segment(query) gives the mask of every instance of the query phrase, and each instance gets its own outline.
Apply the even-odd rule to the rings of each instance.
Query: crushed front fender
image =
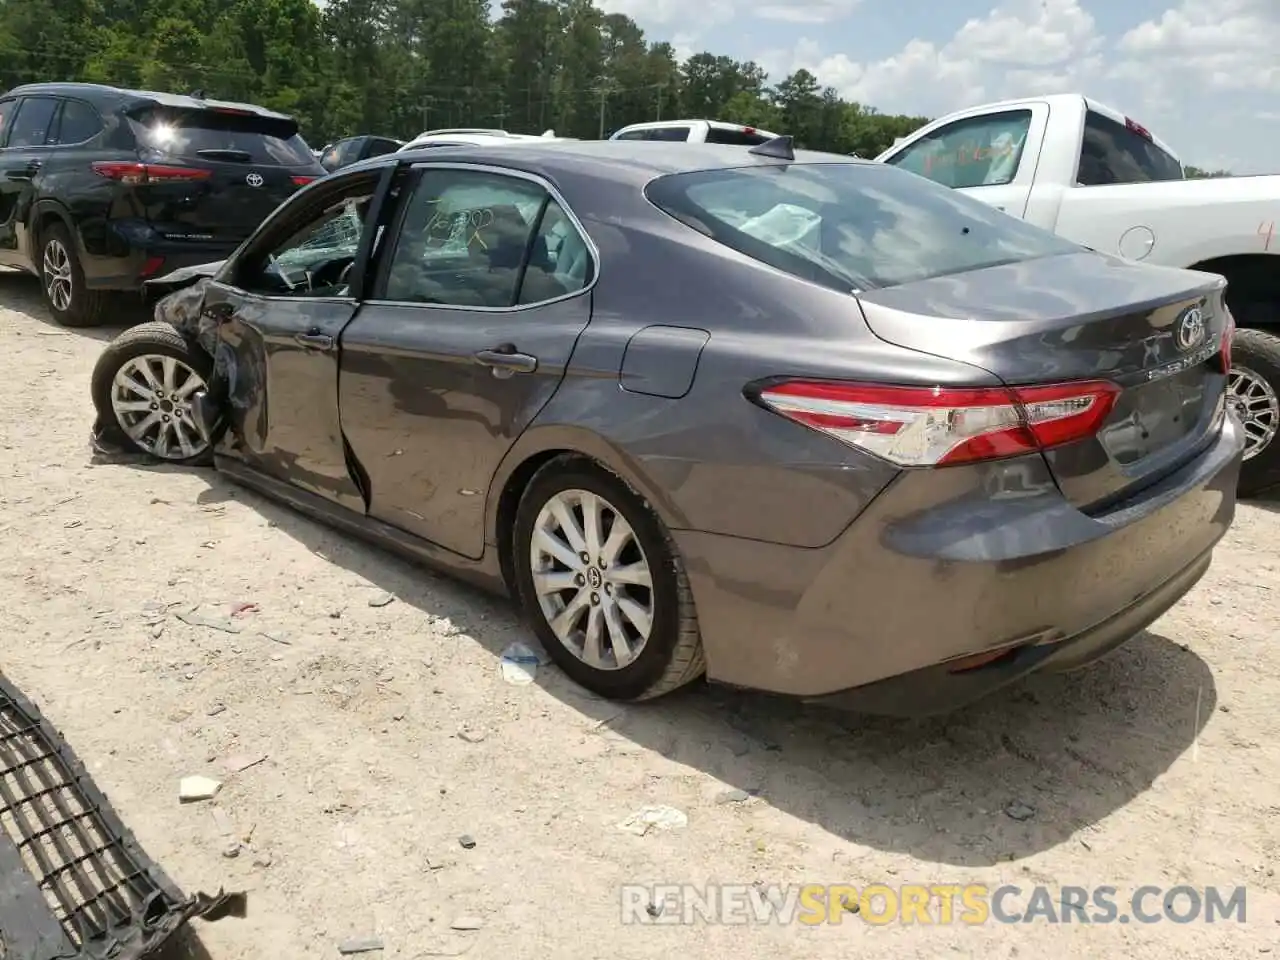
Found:
[[[71,748],[31,702],[0,674],[0,957],[4,960],[144,960],[151,957],[194,916],[210,920],[244,913],[244,894],[186,897],[138,845]]]

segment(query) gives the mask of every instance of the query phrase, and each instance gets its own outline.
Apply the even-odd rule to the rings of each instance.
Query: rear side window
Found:
[[[63,145],[71,145],[83,143],[97,136],[103,129],[102,123],[96,111],[86,103],[74,100],[64,100],[60,117],[56,132],[56,138],[50,141]]]
[[[375,157],[397,152],[402,144],[393,140],[381,138],[371,138],[371,143],[368,152],[368,157]]]
[[[712,127],[709,131],[706,139],[706,143],[715,144],[754,146],[769,141],[771,137],[754,132],[750,132],[740,129],[725,129]]]
[[[882,164],[844,164],[770,165],[670,175],[651,182],[645,191],[651,202],[681,222],[740,253],[798,277],[844,292],[896,285],[1032,259],[1081,251],[1081,247],[998,211],[984,203]]]
[[[316,162],[293,120],[207,110],[185,110],[153,109],[129,121],[141,149],[161,156],[212,161],[239,162],[266,165],[310,167]]]
[[[46,144],[50,126],[58,105],[57,99],[43,97],[28,97],[21,101],[11,125],[9,137],[6,146],[10,148],[37,146],[42,146]]]
[[[1125,125],[1090,109],[1086,115],[1077,181],[1082,186],[1137,183],[1178,180],[1183,179],[1183,171],[1177,160],[1150,140]]]
[[[691,133],[691,127],[672,127],[656,128],[645,131],[647,140],[673,142],[687,142]]]
[[[1032,111],[1023,109],[987,114],[959,120],[939,128],[885,161],[950,188],[968,188],[1008,184],[1016,177],[1032,118]]]

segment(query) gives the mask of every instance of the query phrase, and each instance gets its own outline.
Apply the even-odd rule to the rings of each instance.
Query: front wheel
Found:
[[[1276,438],[1280,422],[1280,337],[1265,331],[1254,329],[1238,329],[1234,335],[1232,343],[1232,367],[1228,382],[1228,403],[1243,426],[1246,442],[1238,489],[1241,496],[1252,496],[1280,483],[1280,442]]]
[[[642,499],[617,477],[583,458],[564,456],[550,461],[535,474],[519,504],[513,537],[514,569],[521,601],[548,655],[572,679],[593,692],[610,699],[643,700],[666,694],[697,679],[706,668],[691,590],[673,542],[660,521]]]
[[[95,366],[91,382],[92,397],[103,435],[132,451],[172,463],[202,465],[211,462],[211,447],[197,426],[193,408],[194,394],[206,389],[213,369],[213,359],[166,322],[153,321],[128,329],[108,344]]]

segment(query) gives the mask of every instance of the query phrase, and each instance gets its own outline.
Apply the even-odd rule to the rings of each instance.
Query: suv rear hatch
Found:
[[[282,202],[303,185],[325,173],[299,134],[296,120],[241,107],[212,105],[194,109],[151,104],[132,111],[127,120],[137,139],[139,160],[149,168],[144,176],[130,178],[150,224],[167,239],[235,245],[245,239]]]
[[[1104,380],[1119,388],[1108,400],[1111,409],[1095,435],[1044,451],[1057,485],[1073,504],[1085,510],[1103,510],[1178,468],[1202,450],[1222,425],[1225,383],[1223,348],[1230,319],[1222,301],[1223,280],[1213,275],[1136,264],[1085,252],[1019,262],[859,293],[868,325],[877,336],[896,345],[973,364],[994,374],[1010,386]]]

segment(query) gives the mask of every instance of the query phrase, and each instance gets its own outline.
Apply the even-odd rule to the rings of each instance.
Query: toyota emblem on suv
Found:
[[[1178,348],[1184,352],[1190,351],[1199,345],[1205,336],[1205,323],[1202,311],[1199,307],[1191,307],[1182,314],[1178,321],[1175,332],[1175,341]]]
[[[264,183],[264,178],[259,174],[255,172],[248,174],[245,179],[248,185],[256,188],[261,187]]]

